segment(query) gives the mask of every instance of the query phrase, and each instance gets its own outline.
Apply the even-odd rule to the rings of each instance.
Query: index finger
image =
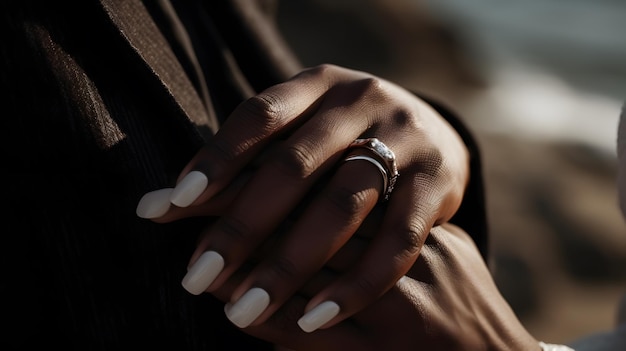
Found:
[[[301,72],[290,80],[271,87],[259,94],[250,98],[239,105],[216,134],[194,157],[182,171],[177,185],[170,197],[172,203],[180,207],[185,207],[205,201],[221,190],[259,153],[271,142],[287,131],[291,130],[310,116],[325,93],[337,78],[336,75],[323,74],[324,68],[320,67]]]

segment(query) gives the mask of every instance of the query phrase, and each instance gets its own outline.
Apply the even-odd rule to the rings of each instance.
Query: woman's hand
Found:
[[[367,228],[373,240],[359,259],[337,279],[330,280],[313,295],[301,312],[311,312],[300,323],[308,331],[336,324],[367,306],[391,289],[415,262],[431,228],[450,219],[460,205],[469,175],[469,155],[461,139],[440,115],[418,97],[389,82],[365,73],[328,65],[324,65],[304,71],[285,83],[274,86],[242,103],[229,117],[219,131],[191,161],[182,172],[175,188],[159,190],[145,195],[138,207],[138,215],[160,222],[167,222],[190,216],[221,216],[201,236],[183,284],[191,293],[214,292],[224,284],[265,245],[272,249],[232,291],[226,310],[229,317],[239,327],[262,324],[311,279],[344,245],[359,227]],[[385,207],[383,220],[367,226],[362,223],[383,195],[383,176],[370,162],[341,162],[354,139],[376,137],[394,151],[400,176]],[[313,323],[307,323],[319,305],[326,317]]]
[[[244,329],[246,333],[293,350],[343,350],[393,350],[397,351],[432,350],[459,351],[478,350],[537,351],[541,349],[538,342],[524,328],[499,292],[486,265],[471,238],[462,230],[454,225],[444,224],[432,229],[415,264],[387,293],[351,317],[329,328],[320,329],[312,333],[305,333],[295,325],[299,314],[312,296],[316,295],[333,281],[350,271],[352,263],[358,261],[361,253],[372,244],[360,236],[352,238],[328,264],[324,269],[314,275],[306,285],[286,302],[265,323]],[[243,268],[213,294],[227,301],[236,287],[247,274]]]

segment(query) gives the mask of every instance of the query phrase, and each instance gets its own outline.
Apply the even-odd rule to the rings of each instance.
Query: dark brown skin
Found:
[[[262,324],[242,329],[247,333],[295,350],[440,350],[444,351],[495,350],[540,350],[538,343],[523,327],[497,289],[487,268],[472,240],[464,231],[453,225],[445,224],[436,227],[431,231],[418,259],[405,278],[396,283],[387,293],[358,313],[328,329],[320,329],[312,333],[305,333],[295,324],[309,298],[348,269],[350,261],[357,259],[368,244],[357,237],[353,238],[325,269],[317,273],[297,294],[293,296],[270,318]],[[238,280],[234,278],[213,293],[226,302]]]
[[[207,188],[190,207],[173,208],[156,222],[164,223],[191,216],[220,216],[201,238],[189,264],[209,249],[218,252],[224,257],[225,267],[207,290],[226,302],[236,300],[252,287],[261,287],[271,295],[271,304],[245,331],[266,340],[300,350],[390,349],[397,350],[429,349],[456,350],[538,350],[537,342],[525,332],[493,283],[479,253],[468,236],[458,228],[445,224],[459,207],[469,176],[469,156],[464,144],[453,128],[425,102],[394,84],[365,73],[327,65],[304,71],[287,82],[274,86],[245,102],[234,111],[217,134],[190,162],[181,174],[179,180],[192,170],[202,171],[210,181]],[[376,206],[381,195],[382,177],[368,162],[340,163],[350,143],[359,137],[377,137],[395,152],[400,175],[392,196],[384,206]],[[325,300],[336,301],[341,307],[340,313],[316,332],[308,334],[301,331],[295,322],[303,313]],[[374,208],[383,215],[365,220]],[[261,248],[270,246],[271,254],[260,254]],[[246,269],[252,260],[257,263],[252,270]],[[367,234],[355,236],[359,228]],[[287,222],[292,224],[286,228],[279,226]]]

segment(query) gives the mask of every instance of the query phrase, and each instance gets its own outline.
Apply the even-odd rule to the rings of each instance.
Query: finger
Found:
[[[382,205],[378,205],[372,209],[368,215],[364,220],[356,234],[358,237],[367,238],[373,238],[378,231],[381,225],[386,210],[386,206]]]
[[[414,291],[410,294],[400,292],[409,281],[419,288],[422,284],[417,284],[407,277],[402,282],[398,281],[396,291],[388,293],[365,311],[330,328],[322,330],[318,330],[314,333],[306,333],[298,326],[297,321],[300,317],[309,298],[336,279],[341,273],[349,268],[355,262],[342,259],[333,263],[342,262],[331,269],[324,268],[311,277],[305,286],[292,296],[267,320],[263,323],[243,329],[244,332],[277,345],[299,350],[335,350],[356,349],[360,350],[383,349],[385,345],[391,345],[393,341],[384,336],[391,335],[410,335],[422,329],[416,327],[420,322],[415,316],[414,309],[424,302],[412,303],[406,303],[406,296],[417,296]],[[352,237],[347,244],[343,246],[337,256],[358,258],[367,244],[358,237]],[[234,273],[228,281],[212,294],[218,294],[223,301],[228,298],[237,284],[236,279],[242,279],[247,275],[247,271]],[[381,320],[390,316],[405,322],[392,323],[382,322]],[[374,328],[378,331],[372,334],[369,328]],[[252,266],[244,266],[247,270]],[[383,345],[379,342],[384,339]]]
[[[363,349],[367,344],[362,330],[355,325],[353,321],[345,321],[331,330],[327,330],[312,334],[303,332],[297,325],[297,320],[302,314],[308,299],[339,276],[336,270],[322,269],[309,279],[306,285],[302,289],[292,296],[268,319],[264,323],[248,327],[242,330],[251,335],[275,344],[298,350],[343,350],[348,346],[358,349]],[[247,275],[253,265],[246,264],[236,272],[218,289],[211,293],[222,301],[227,301],[235,288]],[[342,253],[355,258],[363,248],[362,243],[356,243],[352,240],[342,248]],[[346,270],[347,266],[335,267]]]
[[[328,66],[322,66],[304,71],[288,81],[271,87],[239,105],[216,134],[182,171],[177,185],[171,195],[172,202],[181,208],[192,204],[205,201],[221,189],[270,142],[296,127],[309,118],[328,89],[346,76],[346,70]]]
[[[179,207],[171,203],[171,195],[174,189],[172,188],[164,188],[149,192],[143,195],[139,201],[136,209],[136,213],[139,218],[150,219],[158,223],[165,223],[174,221],[183,218],[199,216],[215,216],[223,214],[226,208],[231,204],[238,193],[254,171],[254,166],[241,172],[223,189],[208,200],[193,206],[183,207]]]
[[[296,294],[283,304],[280,309],[262,324],[246,327],[243,331],[253,336],[290,349],[306,351],[329,350],[329,351],[350,349],[365,350],[368,344],[363,332],[353,321],[347,320],[331,329],[324,330],[314,334],[304,332],[297,326],[297,320],[303,311],[308,299],[300,294]],[[312,281],[321,286],[326,285],[336,277],[334,273],[324,270],[315,275]]]
[[[159,199],[154,199],[150,202],[152,206],[161,202],[167,209],[164,214],[156,216],[144,215],[139,217],[148,218],[157,223],[167,223],[186,218],[202,216],[220,216],[225,214],[227,210],[232,204],[243,187],[251,177],[252,172],[245,172],[238,176],[225,188],[208,200],[199,204],[187,207],[179,207],[171,204],[167,195]],[[142,206],[142,202],[149,202],[144,200],[150,194],[146,194],[138,206],[138,210]],[[156,193],[163,190],[157,190]]]
[[[245,323],[239,319],[233,321],[242,328],[252,323],[259,324],[268,318],[316,272],[320,270],[337,252],[357,230],[363,220],[378,201],[383,181],[380,175],[373,165],[367,162],[347,162],[339,168],[322,194],[315,198],[289,233],[282,240],[278,248],[258,266],[234,293],[235,308],[240,304],[239,300],[247,297],[249,292],[263,290],[270,301],[258,315],[245,319]]]
[[[363,253],[369,244],[369,239],[355,235],[328,261],[326,265],[307,280],[298,290],[296,295],[309,299],[317,294],[324,288],[334,279],[354,265],[357,260]],[[235,272],[218,288],[211,291],[211,294],[224,302],[229,302],[234,292],[250,274],[255,267],[267,256],[273,254],[273,251],[265,250],[259,250],[251,259],[246,262]]]
[[[206,246],[199,247],[198,253],[209,250],[219,253],[218,259],[220,271],[209,289],[215,288],[235,270],[296,206],[313,184],[345,152],[345,148],[368,128],[372,118],[362,112],[376,113],[365,108],[370,104],[360,96],[369,89],[370,82],[366,80],[353,82],[335,89],[323,102],[318,113],[295,132],[259,170],[240,195],[232,209],[207,235]],[[249,285],[237,290],[233,297],[233,301],[258,299],[260,304],[270,304],[269,309],[256,311],[261,314],[260,321],[272,314],[311,272],[318,270],[325,262],[355,231],[379,198],[383,181],[387,181],[386,173],[366,162],[350,162],[357,165],[341,167],[347,169],[366,168],[371,178],[361,177],[361,183],[353,182],[354,175],[361,175],[361,171],[349,173],[336,183],[333,198],[329,198],[319,205],[309,220],[298,220],[299,235],[288,234],[291,247],[280,253],[263,268],[274,278],[268,278],[264,285],[273,287],[277,293],[274,297],[263,287]],[[317,253],[308,245],[313,241],[322,252]],[[243,327],[254,320],[247,320],[238,324]],[[324,233],[319,239],[310,234]],[[300,255],[303,249],[309,250],[308,255]],[[248,284],[253,284],[256,278],[252,277]],[[365,192],[365,186],[375,191]],[[345,115],[358,117],[345,119]],[[284,282],[278,285],[280,277]],[[202,290],[193,288],[197,292]]]
[[[249,257],[252,253],[294,210],[316,182],[331,168],[342,155],[347,146],[370,125],[369,116],[360,114],[365,110],[366,101],[354,102],[358,95],[353,89],[345,87],[325,99],[318,112],[291,136],[266,157],[264,162],[238,195],[236,201],[229,210],[205,235],[206,239],[198,247],[191,260],[193,262],[210,249],[208,262],[216,262],[215,266],[201,283],[210,289],[217,287]],[[195,283],[188,287],[196,294],[208,288]],[[360,118],[347,120],[344,115],[356,115]],[[206,264],[204,258],[200,264]]]
[[[371,244],[356,265],[348,272],[313,298],[307,306],[306,310],[307,314],[316,314],[318,306],[327,306],[329,301],[333,303],[340,309],[335,316],[330,316],[323,324],[318,323],[318,327],[328,327],[356,313],[376,300],[391,288],[410,268],[417,258],[422,245],[438,215],[441,199],[436,194],[446,193],[434,188],[434,184],[416,183],[416,179],[400,178],[390,200],[383,223],[380,230],[372,239]]]
[[[223,267],[218,267],[214,278],[203,280],[203,286],[195,284],[185,287],[194,293],[200,293],[208,288],[212,289],[218,287],[233,272],[238,269],[271,234],[276,231],[292,210],[297,207],[298,202],[317,179],[317,175],[302,179],[282,173],[274,167],[270,166],[261,168],[239,193],[236,200],[229,209],[204,235],[190,261],[195,265],[199,257],[209,251],[219,260],[223,261]],[[195,270],[191,270],[191,275],[195,274]],[[205,265],[204,260],[198,264]]]

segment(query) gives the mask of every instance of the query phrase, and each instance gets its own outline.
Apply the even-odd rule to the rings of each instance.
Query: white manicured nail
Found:
[[[240,328],[244,328],[248,326],[258,318],[258,316],[262,314],[270,303],[270,298],[268,293],[264,289],[258,288],[252,288],[245,293],[238,301],[233,304],[226,304],[224,308],[226,315],[231,322]]]
[[[171,205],[170,198],[173,188],[165,188],[146,193],[140,200],[137,206],[136,211],[137,216],[142,218],[149,219],[161,217],[163,215],[168,211]]]
[[[302,317],[297,322],[301,329],[306,332],[309,333],[314,331],[338,315],[340,308],[335,302],[329,301],[325,301],[320,304],[308,312]]]
[[[204,191],[208,184],[208,180],[205,174],[199,171],[192,171],[187,174],[175,188],[170,196],[170,201],[177,206],[182,207],[186,207],[193,203]]]
[[[224,267],[224,259],[220,254],[214,251],[205,251],[189,269],[182,281],[182,285],[189,293],[196,295],[203,293],[207,289]]]

